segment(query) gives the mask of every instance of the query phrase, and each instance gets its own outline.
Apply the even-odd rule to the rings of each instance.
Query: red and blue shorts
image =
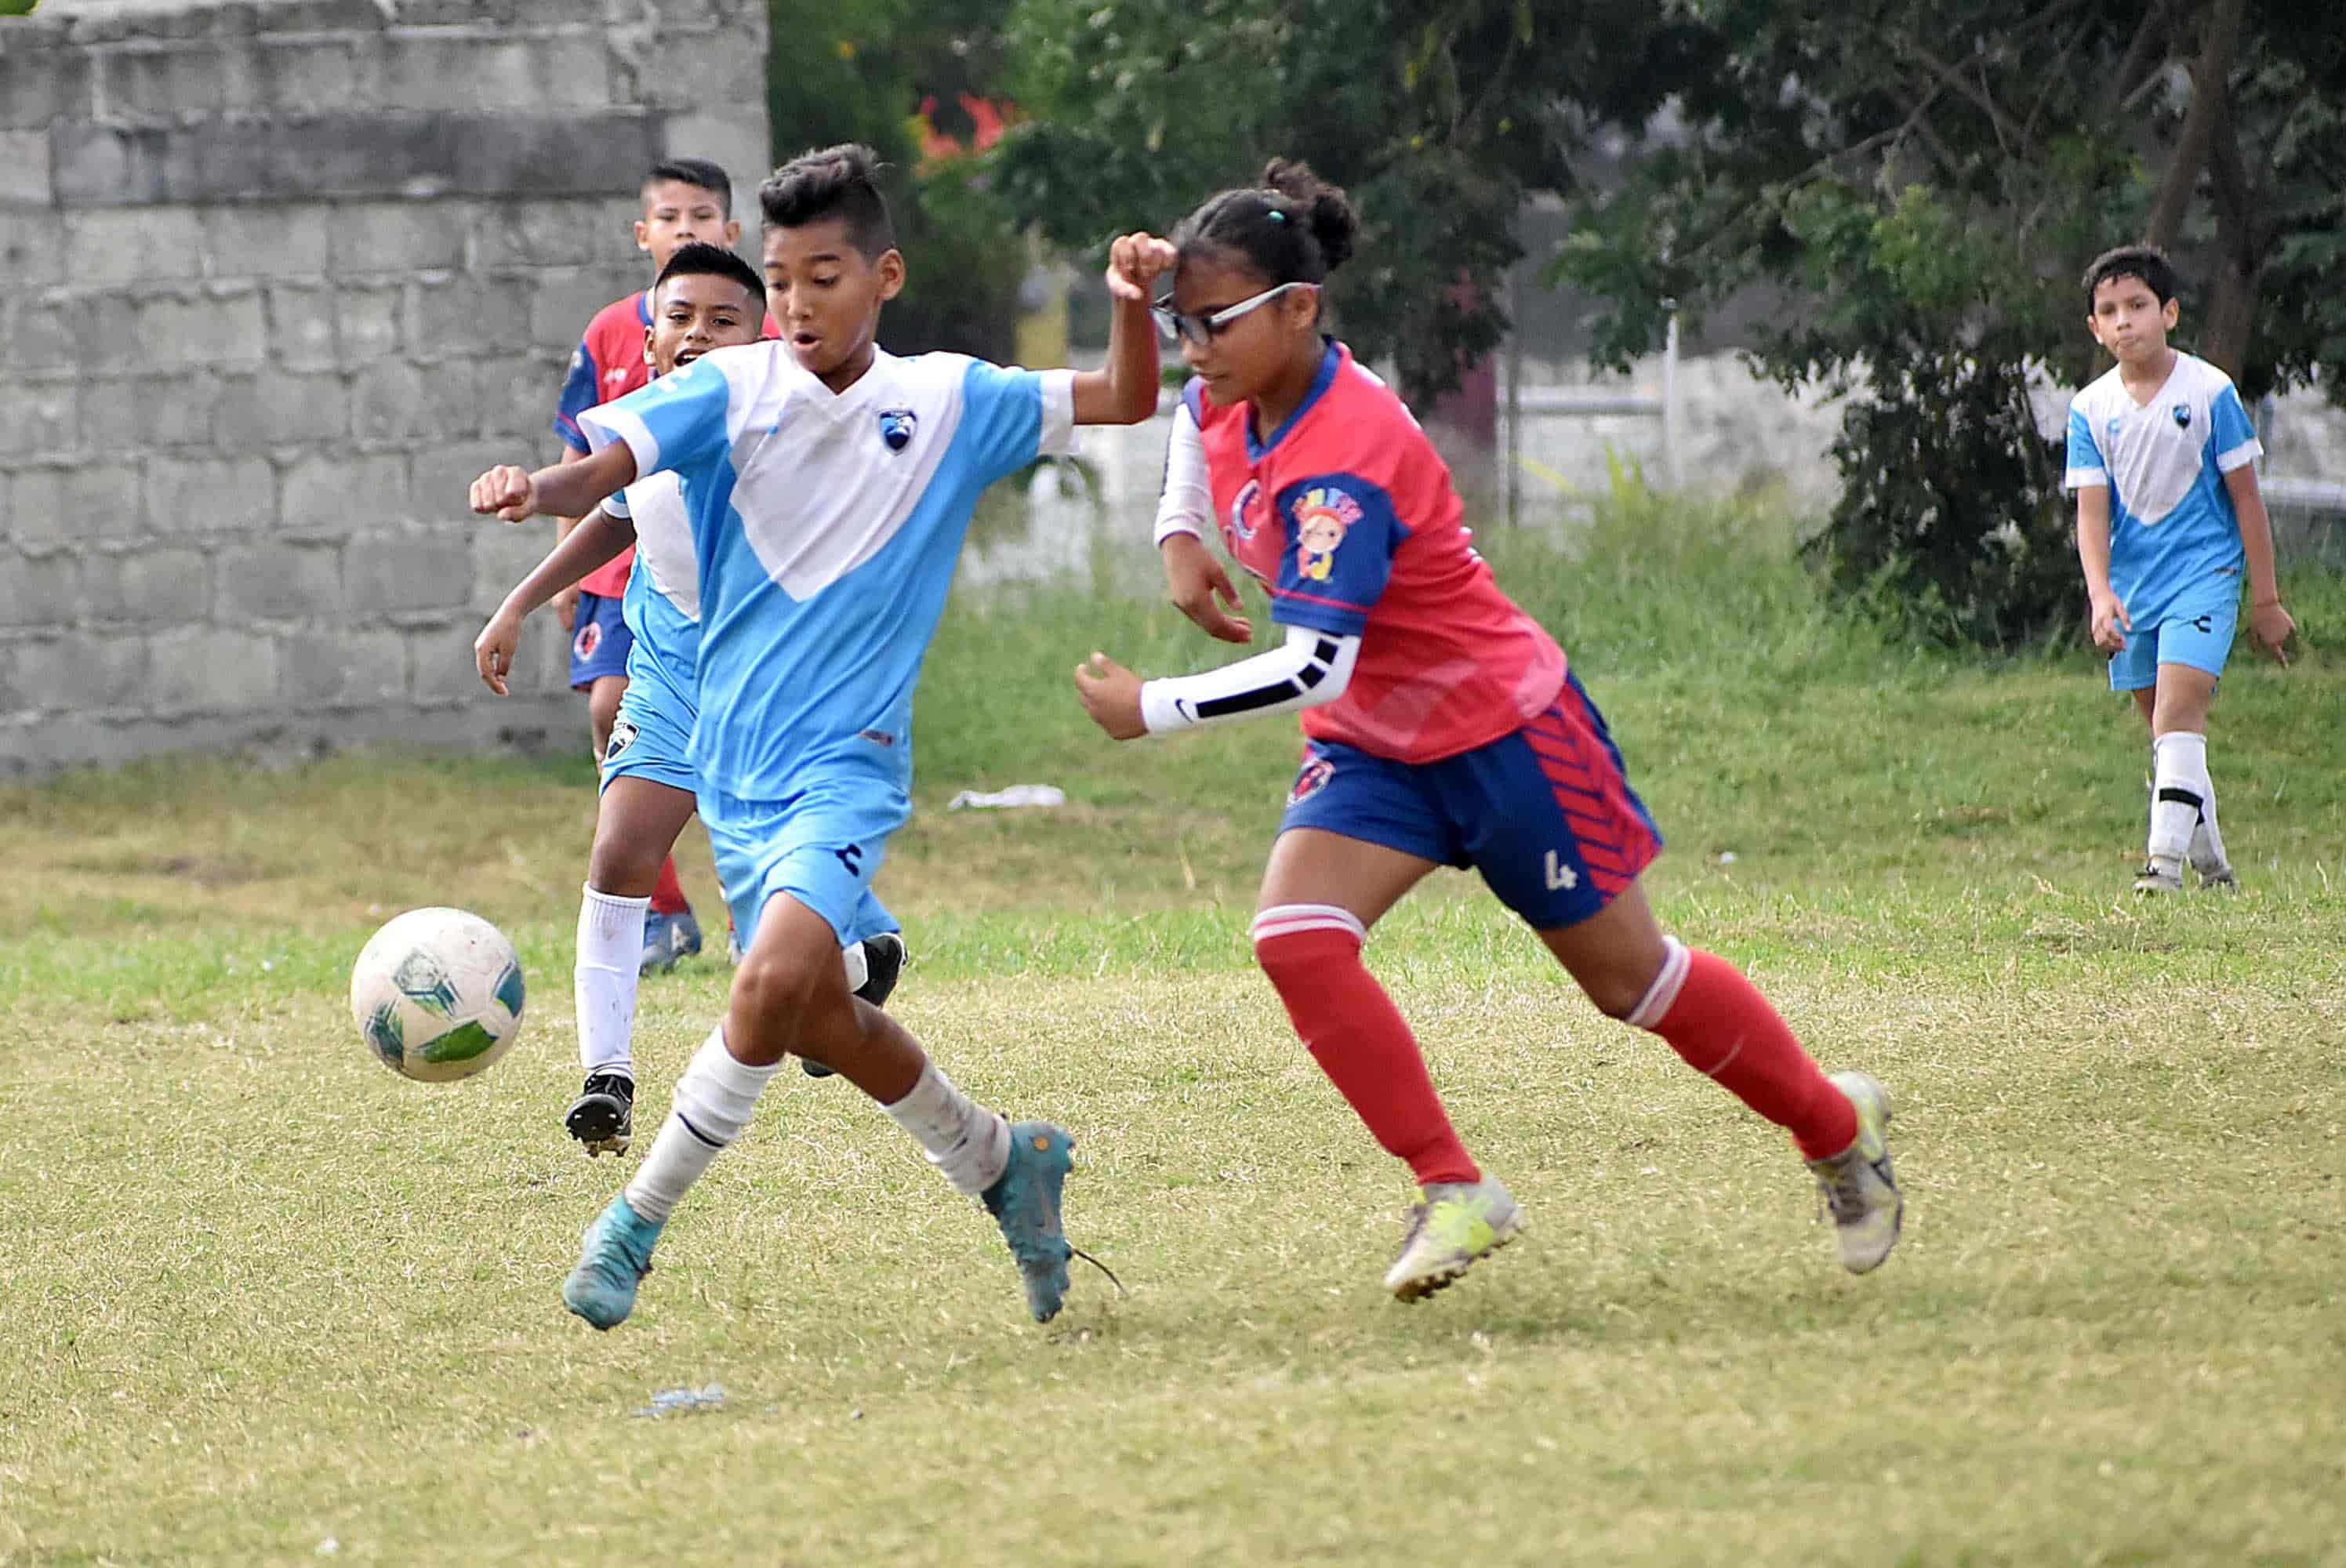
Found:
[[[570,679],[573,690],[586,691],[598,679],[607,677],[626,677],[634,638],[624,619],[622,598],[582,591],[578,596],[571,649]]]
[[[1442,864],[1475,868],[1498,897],[1537,931],[1572,926],[1598,913],[1654,860],[1663,841],[1646,807],[1627,783],[1621,757],[1597,708],[1570,674],[1552,705],[1520,729],[1474,749],[1431,763],[1398,762],[1340,742],[1311,741],[1280,827],[1316,829],[1381,845]]]

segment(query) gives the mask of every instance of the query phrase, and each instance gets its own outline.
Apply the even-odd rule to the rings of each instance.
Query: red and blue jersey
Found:
[[[1300,715],[1305,734],[1402,762],[1429,762],[1460,754],[1520,729],[1550,708],[1566,681],[1566,656],[1550,635],[1503,593],[1472,544],[1447,468],[1403,402],[1342,345],[1331,340],[1311,392],[1280,428],[1258,443],[1249,403],[1216,406],[1195,380],[1183,392],[1207,458],[1215,514],[1230,555],[1270,589],[1274,621],[1362,639],[1345,693]]]
[[[592,408],[614,401],[647,384],[651,377],[646,353],[646,334],[651,323],[649,290],[640,290],[605,307],[593,317],[571,359],[552,429],[574,453],[585,455],[590,443],[577,423],[578,415]],[[635,554],[631,548],[580,581],[582,590],[615,599],[626,594]],[[769,339],[780,338],[779,325],[768,316],[761,335]]]

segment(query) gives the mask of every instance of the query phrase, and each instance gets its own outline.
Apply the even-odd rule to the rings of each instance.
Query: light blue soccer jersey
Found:
[[[637,533],[636,562],[623,602],[624,619],[638,648],[657,661],[675,689],[688,694],[695,689],[699,634],[697,561],[681,479],[672,472],[645,475],[603,504],[606,511],[632,522]],[[688,710],[681,717],[688,729],[692,716]]]
[[[2252,462],[2262,451],[2236,390],[2224,372],[2196,356],[2179,352],[2168,382],[2147,403],[2137,404],[2115,367],[2076,395],[2069,408],[2066,488],[2102,485],[2110,489],[2111,586],[2131,618],[2139,622],[2224,573],[2236,581],[2244,563],[2238,517],[2223,475]]]
[[[690,752],[703,788],[741,800],[782,800],[831,761],[909,784],[912,696],[977,498],[985,486],[1046,453],[1068,450],[1073,435],[1073,372],[1018,371],[947,353],[901,359],[882,352],[855,385],[836,395],[798,364],[784,343],[724,347],[578,421],[595,449],[625,440],[642,476],[670,470],[680,475],[698,570],[699,717]]]

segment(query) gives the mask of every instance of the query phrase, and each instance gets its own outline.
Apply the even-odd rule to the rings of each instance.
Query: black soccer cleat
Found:
[[[565,1125],[570,1135],[581,1143],[590,1158],[604,1153],[625,1154],[631,1143],[634,1084],[630,1077],[617,1073],[599,1072],[586,1076],[581,1094],[566,1113]]]
[[[875,1007],[882,1007],[895,988],[907,958],[907,946],[899,933],[884,932],[865,940],[862,944],[867,965],[867,981],[853,993],[854,996]],[[804,1074],[818,1078],[833,1075],[834,1070],[801,1056],[799,1061]]]

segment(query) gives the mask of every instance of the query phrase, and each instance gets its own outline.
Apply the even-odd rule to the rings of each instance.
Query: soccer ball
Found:
[[[352,975],[352,1005],[354,1020],[367,1046],[386,1066],[410,1079],[443,1083],[473,1075],[494,1064],[518,1037],[525,986],[515,950],[501,932],[476,915],[453,908],[434,907],[409,911],[386,922],[361,951]]]

